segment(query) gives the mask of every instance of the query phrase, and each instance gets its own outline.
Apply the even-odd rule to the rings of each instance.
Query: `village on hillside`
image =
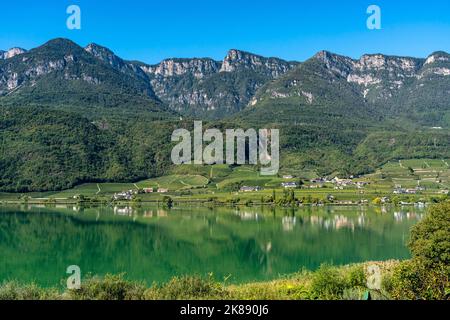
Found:
[[[366,204],[370,202],[376,204],[385,204],[394,202],[401,205],[412,204],[422,205],[427,200],[422,200],[421,196],[449,196],[450,170],[437,161],[429,160],[411,160],[387,164],[376,173],[363,176],[351,176],[342,178],[338,176],[330,177],[316,177],[307,179],[291,174],[285,174],[272,179],[264,179],[259,177],[256,172],[246,169],[239,169],[235,172],[231,172],[230,178],[224,178],[223,182],[215,183],[201,176],[184,176],[160,178],[173,182],[160,185],[158,182],[158,187],[149,187],[144,184],[137,188],[114,193],[112,199],[114,201],[130,201],[142,195],[149,195],[168,194],[175,196],[182,194],[192,194],[191,190],[196,190],[195,194],[200,196],[201,194],[218,196],[220,194],[233,194],[233,189],[230,189],[226,183],[227,179],[240,184],[235,195],[242,194],[255,195],[285,190],[293,190],[297,193],[306,195],[326,193],[318,203],[327,202],[337,204]],[[200,181],[201,185],[187,184],[188,178]],[[412,166],[419,167],[412,170]],[[251,185],[245,182],[252,181]]]

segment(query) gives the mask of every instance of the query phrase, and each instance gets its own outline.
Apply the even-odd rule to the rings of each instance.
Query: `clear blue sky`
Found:
[[[424,57],[434,51],[441,50],[450,52],[450,0],[429,0],[425,1],[411,0],[309,0],[238,0],[107,0],[16,0],[2,2],[0,6],[0,50],[18,46],[30,49],[56,37],[69,38],[83,46],[93,42],[106,46],[125,59],[134,59],[152,63],[171,57],[210,57],[222,60],[228,49],[235,48],[267,56],[277,56],[285,59],[303,61],[322,49],[359,58],[364,53],[380,53]],[[82,30],[71,31],[66,28],[66,8],[73,3],[79,5],[82,11]],[[378,4],[382,10],[382,30],[368,30],[366,26],[367,8],[371,4]]]

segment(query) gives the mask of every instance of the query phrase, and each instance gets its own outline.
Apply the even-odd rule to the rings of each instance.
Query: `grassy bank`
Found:
[[[233,285],[228,285],[226,281],[220,282],[214,280],[210,277],[176,277],[164,284],[155,284],[149,287],[139,282],[128,281],[123,275],[108,275],[104,277],[94,277],[84,280],[79,290],[72,290],[57,288],[43,288],[33,284],[21,284],[17,282],[5,282],[0,285],[0,300],[362,300],[366,299],[381,300],[440,299],[450,299],[450,289],[448,281],[448,271],[437,272],[431,271],[428,275],[436,287],[427,284],[422,292],[414,292],[419,280],[417,266],[410,260],[401,262],[392,260],[383,262],[369,262],[338,267],[323,265],[315,272],[304,271],[272,281]],[[372,271],[377,269],[381,277],[378,288]]]
[[[26,299],[39,300],[43,299],[62,300],[142,300],[202,299],[223,299],[248,300],[265,299],[269,300],[316,299],[363,299],[367,291],[368,265],[377,265],[383,274],[388,275],[400,263],[396,261],[358,264],[341,267],[335,267],[324,265],[316,272],[304,271],[272,281],[237,285],[227,285],[226,281],[218,282],[209,277],[177,277],[164,284],[147,287],[143,284],[138,282],[127,281],[123,275],[108,275],[102,278],[94,277],[84,280],[79,290],[65,290],[58,288],[41,288],[33,284],[24,285],[16,282],[5,282],[0,287],[0,300],[17,300]],[[373,298],[384,299],[389,297],[389,293],[383,289],[371,291]]]

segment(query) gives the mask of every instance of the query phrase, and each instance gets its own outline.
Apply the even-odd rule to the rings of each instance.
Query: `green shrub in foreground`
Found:
[[[393,299],[426,299],[428,300],[437,299],[441,300],[450,298],[450,202],[445,202],[432,207],[424,219],[412,228],[411,239],[409,245],[413,258],[407,261],[401,262],[394,270],[392,275],[385,280],[385,287]]]
[[[351,266],[344,270],[340,270],[339,268],[327,265],[322,265],[317,271],[312,274],[311,290],[314,297],[321,300],[336,300],[345,298],[348,299],[360,299],[360,294],[365,287],[366,283],[366,277],[362,266]]]
[[[65,293],[66,298],[76,300],[142,300],[144,297],[145,286],[141,283],[128,281],[124,279],[124,275],[107,275],[103,278],[94,277],[83,281],[80,290],[70,290]]]
[[[9,301],[12,300],[48,300],[50,299],[54,300],[58,299],[58,294],[57,290],[53,289],[45,289],[41,288],[34,284],[22,285],[17,282],[13,281],[11,282],[6,282],[0,285],[0,301],[3,300]]]
[[[450,202],[445,202],[431,207],[428,213],[424,219],[411,229],[411,239],[409,245],[413,258],[420,258],[425,265],[431,268],[443,266],[450,267]]]
[[[403,261],[394,269],[393,274],[386,279],[384,284],[392,299],[401,300],[443,300],[448,299],[450,295],[449,278],[448,272],[444,266],[431,269],[426,266],[424,262],[417,259],[413,259],[411,260]]]
[[[182,277],[175,277],[167,283],[163,285],[155,285],[145,292],[145,299],[150,300],[180,300],[203,299],[223,299],[227,297],[227,293],[222,285],[210,279],[203,279],[199,277],[184,276]]]

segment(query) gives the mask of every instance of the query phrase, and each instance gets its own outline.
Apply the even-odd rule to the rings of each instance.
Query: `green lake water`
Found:
[[[404,259],[410,257],[406,245],[411,227],[423,217],[424,210],[411,208],[333,207],[308,207],[296,209],[246,208],[207,208],[177,207],[170,210],[156,207],[141,208],[121,207],[101,207],[97,208],[59,207],[52,208],[27,206],[8,207],[0,205],[0,281],[15,279],[21,282],[35,282],[43,286],[52,286],[61,284],[67,276],[65,272],[69,265],[79,265],[83,277],[89,274],[126,273],[126,278],[148,282],[163,282],[177,275],[195,274],[205,276],[211,272],[218,281],[230,275],[229,282],[238,283],[273,279],[283,275],[296,272],[304,268],[313,270],[325,262],[338,265],[371,260]]]

